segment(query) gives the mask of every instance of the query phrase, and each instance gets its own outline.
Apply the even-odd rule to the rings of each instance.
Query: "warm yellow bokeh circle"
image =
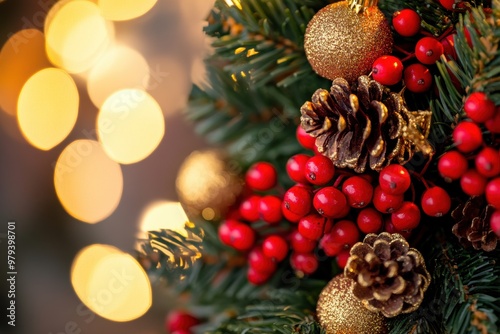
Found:
[[[115,21],[121,21],[133,19],[143,15],[146,13],[156,4],[157,0],[97,0],[97,3],[101,10],[103,16],[107,19]]]
[[[76,123],[79,105],[79,97],[77,87],[70,75],[63,70],[54,68],[47,68],[39,71],[30,77],[20,92],[18,104],[18,122],[22,133],[28,142],[39,149],[48,150],[60,143],[71,131]]]
[[[120,201],[123,189],[123,177],[120,165],[113,161],[107,156],[98,142],[91,140],[76,140],[67,146],[60,155],[55,166],[54,179],[55,189],[60,202],[68,213],[75,218],[87,223],[96,223],[102,221],[113,213]]]

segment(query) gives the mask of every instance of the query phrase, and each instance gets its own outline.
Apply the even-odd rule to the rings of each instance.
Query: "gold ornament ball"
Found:
[[[226,155],[222,152],[218,150],[207,150],[203,151],[195,151],[188,156],[182,164],[177,175],[176,184],[177,193],[180,201],[190,218],[197,217],[201,217],[209,221],[220,219],[227,211],[230,206],[234,203],[241,192],[243,187],[243,181],[235,171],[230,168]]]
[[[330,281],[320,294],[316,309],[319,322],[325,330],[327,334],[380,334],[387,333],[387,329],[384,317],[379,313],[372,312],[366,309],[361,302],[352,294],[351,288],[355,281],[340,274]]]
[[[355,81],[358,77],[369,73],[375,60],[380,56],[392,53],[393,39],[389,25],[383,14],[376,5],[367,8],[359,13],[350,8],[347,1],[340,1],[327,6],[318,11],[309,23],[304,38],[304,47],[307,58],[314,71],[319,75],[331,80],[341,77],[350,82]]]

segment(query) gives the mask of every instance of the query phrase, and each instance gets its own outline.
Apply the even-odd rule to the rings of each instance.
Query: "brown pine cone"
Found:
[[[452,211],[451,215],[457,223],[452,228],[452,232],[457,236],[460,243],[465,247],[472,247],[477,250],[481,249],[488,252],[496,249],[498,242],[498,238],[490,226],[490,219],[492,214],[495,210],[493,206],[486,203],[484,196],[475,196],[468,199],[468,201],[464,204],[460,204],[457,208]]]
[[[380,312],[386,317],[393,317],[403,313],[409,313],[415,311],[420,305],[424,297],[424,293],[430,284],[431,277],[426,268],[424,259],[419,251],[410,247],[406,240],[401,235],[384,232],[378,235],[369,233],[362,242],[358,242],[353,246],[344,272],[346,276],[354,280],[353,293],[370,311]]]
[[[425,111],[411,112],[407,110],[403,97],[399,94],[393,92],[366,76],[360,76],[356,85],[351,88],[346,80],[342,78],[334,79],[330,92],[324,89],[319,89],[312,95],[312,101],[307,101],[301,108],[301,125],[304,130],[316,139],[316,144],[318,151],[332,160],[335,166],[342,168],[350,168],[359,173],[364,172],[367,166],[372,169],[378,171],[393,161],[402,164],[410,160],[416,151],[421,151],[426,155],[433,154],[433,149],[426,139],[430,132],[431,111]]]

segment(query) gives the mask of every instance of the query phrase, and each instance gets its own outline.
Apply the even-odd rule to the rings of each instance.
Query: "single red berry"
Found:
[[[271,272],[261,272],[256,270],[252,267],[249,267],[247,273],[247,278],[250,283],[254,285],[261,285],[268,281],[271,277],[273,273]]]
[[[248,255],[248,260],[249,266],[259,272],[270,272],[272,273],[276,271],[276,262],[272,259],[266,256],[263,252],[262,246],[256,246]]]
[[[451,11],[452,10],[454,9],[455,3],[459,2],[455,0],[439,0],[440,4],[446,9]]]
[[[500,177],[491,180],[487,183],[486,190],[485,189],[487,202],[495,207],[495,208],[500,209]]]
[[[315,213],[306,216],[302,218],[299,222],[298,227],[298,231],[305,237],[312,240],[318,240],[322,237],[325,232],[327,228],[327,222],[331,220],[325,217]]]
[[[250,222],[254,222],[258,220],[259,220],[259,211],[260,201],[261,197],[256,195],[251,195],[241,202],[239,208],[239,213],[243,219]]]
[[[484,176],[488,178],[494,177],[500,174],[500,156],[498,151],[490,147],[485,147],[478,153],[475,159],[475,165],[478,172]]]
[[[494,116],[496,109],[494,102],[489,99],[487,95],[483,92],[472,92],[467,98],[464,105],[464,110],[467,116],[473,121],[479,123],[483,123],[490,119]]]
[[[469,121],[462,121],[457,125],[453,131],[452,136],[458,150],[464,153],[468,153],[473,151],[479,147],[483,142],[481,130],[477,124]]]
[[[407,240],[408,240],[412,233],[412,230],[397,230],[392,223],[391,218],[389,215],[384,221],[384,231],[392,234],[393,233],[397,233],[401,235]]]
[[[467,160],[462,153],[454,150],[446,152],[439,160],[438,165],[438,170],[441,176],[446,179],[455,180],[459,179],[468,169],[468,164]]]
[[[448,60],[455,60],[457,59],[457,55],[455,47],[455,38],[456,34],[450,34],[452,35],[448,35],[441,39],[441,42],[443,46],[444,50],[443,54],[445,55]]]
[[[238,224],[243,224],[240,222],[235,220],[227,219],[220,224],[218,231],[218,235],[221,242],[228,246],[231,245],[231,233],[233,226],[234,226]]]
[[[308,214],[311,210],[313,198],[312,192],[310,188],[299,185],[293,186],[285,192],[283,200],[283,204],[285,209],[298,216],[302,217]]]
[[[323,185],[331,181],[334,175],[335,171],[334,165],[330,159],[324,156],[320,155],[315,155],[309,159],[306,163],[305,170],[305,176],[309,182],[315,185]]]
[[[356,222],[358,227],[362,232],[366,234],[371,233],[378,233],[381,229],[383,225],[383,217],[381,213],[372,207],[368,207],[361,210],[358,214]]]
[[[263,243],[262,247],[264,255],[276,261],[280,261],[284,260],[288,253],[289,249],[288,243],[282,236],[276,235],[271,235],[266,238]]]
[[[444,51],[444,48],[440,41],[432,37],[422,37],[416,44],[415,51],[415,55],[418,60],[422,63],[427,65],[431,65],[435,63],[440,58]]]
[[[309,184],[309,182],[305,174],[305,166],[310,157],[305,154],[296,154],[290,158],[287,162],[286,167],[287,173],[291,180],[297,183]]]
[[[397,230],[411,230],[415,228],[419,225],[421,216],[419,207],[410,201],[405,201],[399,209],[395,211],[391,214],[391,219],[392,223]]]
[[[316,139],[316,138],[310,135],[299,125],[297,128],[296,133],[296,137],[300,145],[305,148],[310,150],[314,150],[316,147],[315,143]]]
[[[350,212],[351,210],[351,206],[347,205],[343,207],[343,209],[339,214],[334,217],[331,217],[337,219],[346,217]]]
[[[497,107],[495,112],[492,118],[488,119],[484,124],[487,129],[492,133],[496,134],[500,133],[500,106],[498,107]]]
[[[425,66],[416,62],[415,64],[412,64],[405,68],[403,76],[406,87],[412,92],[417,93],[422,93],[427,91],[431,88],[433,80],[432,75],[429,69]]]
[[[302,215],[298,215],[288,210],[285,205],[285,202],[282,202],[281,209],[283,217],[289,222],[292,223],[298,223],[303,216]]]
[[[378,58],[374,61],[372,68],[372,73],[373,79],[377,81],[383,85],[395,85],[401,80],[403,72],[403,65],[400,59],[394,56],[385,55]]]
[[[435,186],[425,190],[422,196],[421,203],[421,207],[425,214],[429,216],[436,217],[440,217],[446,214],[450,210],[451,206],[451,200],[449,195],[447,191],[440,187]]]
[[[329,233],[327,233],[320,239],[319,244],[319,248],[323,249],[324,252],[327,256],[332,257],[337,256],[341,251],[345,249],[345,245],[337,241],[334,236]]]
[[[350,251],[348,250],[342,250],[336,257],[336,261],[339,268],[344,269],[350,256]]]
[[[256,238],[255,233],[253,229],[247,225],[242,223],[238,223],[240,224],[235,224],[231,226],[230,237],[230,246],[239,251],[244,252],[250,250],[253,246]]]
[[[307,275],[313,274],[317,269],[319,265],[318,259],[316,257],[313,253],[303,253],[293,252],[290,258],[290,263],[293,269]]]
[[[252,189],[258,191],[266,191],[272,188],[276,185],[277,179],[277,173],[275,167],[271,164],[267,162],[258,162],[253,165],[250,168],[246,173],[245,178],[246,184]]]
[[[303,236],[298,230],[294,230],[290,235],[289,238],[291,248],[296,252],[301,253],[307,253],[311,252],[315,249],[317,245],[317,241],[309,239]]]
[[[411,184],[411,178],[408,170],[404,167],[398,164],[392,164],[385,167],[380,171],[379,176],[379,184],[384,192],[393,195],[401,195],[405,193],[409,188]]]
[[[410,37],[416,35],[420,30],[421,19],[418,13],[411,9],[404,9],[395,12],[392,19],[392,23],[395,30],[399,35],[406,37]]]
[[[470,169],[461,176],[460,183],[463,192],[470,196],[478,196],[483,194],[485,190],[486,186],[487,180],[484,176],[479,173],[474,169]]]
[[[376,186],[374,190],[373,197],[372,201],[375,208],[379,211],[383,213],[391,213],[396,210],[400,208],[403,203],[404,199],[404,195],[392,195],[387,193],[382,190],[380,186]]]
[[[193,327],[201,323],[201,321],[189,312],[178,310],[170,312],[167,316],[165,320],[165,325],[167,332],[182,331],[182,330],[189,331]]]
[[[335,218],[344,211],[345,206],[347,206],[347,201],[345,195],[341,191],[334,187],[324,187],[316,192],[313,199],[313,205],[317,212],[322,215],[329,218]]]
[[[500,211],[497,210],[491,215],[490,220],[490,226],[494,233],[500,238]]]
[[[368,205],[372,200],[373,191],[373,187],[369,181],[364,178],[360,176],[352,176],[345,180],[342,186],[342,191],[346,197],[348,205],[354,208],[362,208]]]
[[[329,234],[331,234],[334,240],[339,243],[344,245],[345,248],[352,247],[355,243],[359,241],[360,234],[358,229],[355,223],[349,220],[341,220],[333,225],[332,229]]]
[[[282,218],[282,214],[281,209],[282,202],[280,198],[272,195],[268,195],[261,198],[259,208],[259,214],[261,219],[271,224],[275,224],[280,222]]]

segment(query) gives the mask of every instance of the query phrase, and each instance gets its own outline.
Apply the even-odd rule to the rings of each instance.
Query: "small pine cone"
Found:
[[[461,204],[453,210],[451,216],[457,222],[452,228],[452,232],[457,236],[460,243],[466,248],[471,246],[477,250],[481,249],[488,252],[496,249],[497,245],[498,237],[491,228],[490,223],[490,219],[492,214],[495,210],[493,206],[486,203],[484,196],[476,196],[469,198],[465,204]]]
[[[424,259],[419,251],[410,247],[406,240],[401,235],[384,232],[378,235],[369,233],[362,242],[358,242],[353,246],[344,272],[346,276],[354,280],[353,293],[369,310],[382,313],[386,317],[393,317],[403,313],[409,313],[415,311],[420,305],[424,297],[424,293],[430,284],[431,277],[426,268]]]
[[[367,167],[379,171],[385,166],[395,161],[402,164],[410,160],[416,151],[420,151],[426,155],[432,155],[433,149],[427,141],[432,113],[428,111],[420,111],[412,112],[407,110],[404,99],[401,95],[393,92],[366,76],[360,76],[356,85],[351,88],[346,80],[342,78],[334,79],[330,92],[324,89],[318,89],[313,95],[311,101],[307,101],[301,108],[301,125],[304,130],[316,139],[316,145],[319,152],[331,159],[338,168],[350,168],[359,173],[363,173]]]

